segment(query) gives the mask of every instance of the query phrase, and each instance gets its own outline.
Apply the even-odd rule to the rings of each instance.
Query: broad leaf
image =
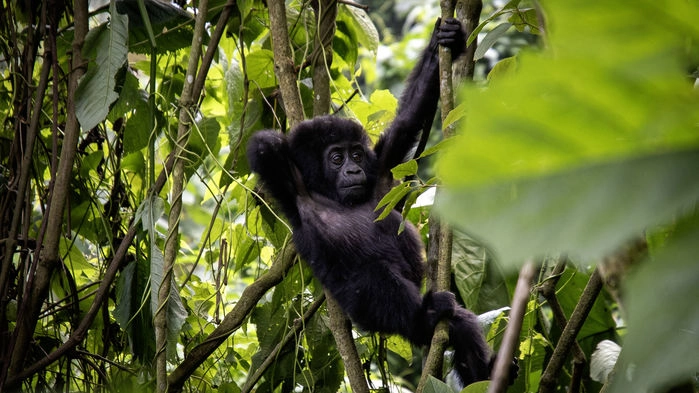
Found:
[[[94,48],[96,52],[94,62],[90,62],[87,73],[81,78],[75,94],[76,115],[83,129],[90,130],[106,118],[110,107],[118,97],[117,88],[117,79],[118,73],[123,71],[126,64],[128,49],[127,45],[128,39],[127,17],[116,12],[112,3],[110,10],[110,21],[91,30],[88,39],[90,45],[86,45],[86,52],[90,52],[89,48]]]
[[[426,393],[453,393],[453,391],[448,385],[436,378],[430,375],[425,385],[423,392]]]
[[[686,48],[687,37],[699,37],[696,21],[698,10],[682,2],[669,3],[661,7],[648,0],[630,7],[623,1],[596,3],[575,1],[548,3],[546,11],[552,22],[549,51],[541,54],[522,54],[515,74],[493,81],[487,90],[472,88],[466,92],[467,115],[460,134],[438,162],[438,170],[448,188],[436,205],[447,219],[493,246],[505,263],[522,262],[527,258],[551,252],[565,251],[584,258],[599,258],[649,226],[670,221],[679,212],[699,200],[696,170],[699,166],[699,97],[687,81],[679,53]],[[663,23],[648,23],[649,20],[671,22],[672,28]]]
[[[179,333],[188,315],[181,298],[179,294],[179,287],[171,275],[171,280],[170,293],[167,299],[167,326],[168,346],[167,350],[168,358],[171,359],[176,356],[176,345],[178,342]],[[161,251],[157,246],[155,241],[151,241],[151,263],[150,270],[151,292],[151,309],[154,317],[159,307],[159,302],[158,293],[163,280],[163,273],[164,257]]]
[[[116,302],[112,315],[121,328],[127,333],[131,351],[136,358],[143,362],[151,362],[155,352],[155,337],[147,291],[148,283],[148,265],[146,260],[137,260],[129,264],[121,271],[116,287]]]
[[[439,194],[436,206],[447,220],[463,226],[492,246],[505,264],[522,263],[526,258],[539,257],[550,253],[569,252],[572,256],[586,260],[599,258],[613,251],[625,241],[650,226],[668,222],[681,210],[691,207],[699,197],[699,182],[695,181],[699,163],[699,149],[691,151],[675,152],[604,164],[593,165],[544,177],[474,189],[452,187]]]
[[[148,23],[155,37],[157,47],[160,52],[167,51],[175,51],[191,45],[193,33],[194,17],[173,3],[156,0],[120,0],[115,2],[118,13],[128,15],[129,39],[130,51],[138,53],[151,53],[151,43],[148,31]],[[138,1],[143,1],[149,21],[143,19],[138,5]]]
[[[402,163],[391,169],[394,178],[399,180],[404,178],[410,176],[417,174],[418,167],[417,160],[413,159],[406,162]]]

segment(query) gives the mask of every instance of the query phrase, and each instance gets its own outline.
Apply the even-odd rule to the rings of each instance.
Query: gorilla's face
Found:
[[[325,178],[328,184],[334,184],[338,201],[345,205],[353,205],[365,202],[371,196],[369,191],[371,187],[367,173],[368,164],[366,148],[363,144],[356,142],[343,142],[330,145],[325,149],[323,162]]]

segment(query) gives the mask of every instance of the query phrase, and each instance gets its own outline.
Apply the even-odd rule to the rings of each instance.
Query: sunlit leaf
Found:
[[[392,174],[395,179],[402,179],[408,176],[417,174],[418,166],[417,161],[413,159],[406,162],[400,164],[391,169]]]
[[[253,84],[258,88],[266,88],[276,86],[276,77],[274,71],[274,56],[272,50],[261,49],[252,52],[246,56],[247,63],[248,77]]]
[[[507,32],[512,25],[511,23],[501,23],[496,27],[492,30],[488,32],[484,38],[478,46],[475,52],[474,57],[476,60],[482,58],[487,50],[491,48],[497,41],[500,38]]]
[[[393,209],[411,190],[410,184],[406,182],[399,184],[390,190],[379,202],[376,207],[375,212],[383,208],[381,213],[376,220],[380,220],[388,216],[388,215]]]

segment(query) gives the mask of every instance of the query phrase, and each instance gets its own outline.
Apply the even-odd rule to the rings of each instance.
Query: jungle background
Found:
[[[285,131],[305,118],[332,112],[358,119],[374,139],[393,117],[401,88],[440,15],[456,14],[472,37],[470,50],[442,75],[442,114],[436,119],[424,157],[396,168],[396,179],[408,178],[390,194],[379,209],[401,206],[404,217],[417,225],[426,242],[431,284],[446,270],[447,283],[465,306],[481,314],[489,343],[502,354],[517,357],[520,373],[508,392],[696,392],[699,367],[699,215],[699,122],[698,69],[699,7],[694,0],[588,2],[584,1],[394,1],[202,0],[24,1],[2,1],[0,20],[0,391],[72,392],[220,392],[453,391],[441,379],[441,363],[401,339],[351,329],[293,249],[288,225],[277,215],[247,167],[244,147],[249,135],[264,128]],[[465,392],[505,391],[495,383],[481,382],[465,388]]]

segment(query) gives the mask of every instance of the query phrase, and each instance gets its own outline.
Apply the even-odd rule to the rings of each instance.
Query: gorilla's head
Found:
[[[361,125],[352,120],[327,116],[302,122],[293,129],[288,136],[289,148],[292,160],[299,170],[307,189],[349,206],[367,201],[372,195],[376,180],[377,166],[375,152],[369,147],[370,141],[368,135]]]

